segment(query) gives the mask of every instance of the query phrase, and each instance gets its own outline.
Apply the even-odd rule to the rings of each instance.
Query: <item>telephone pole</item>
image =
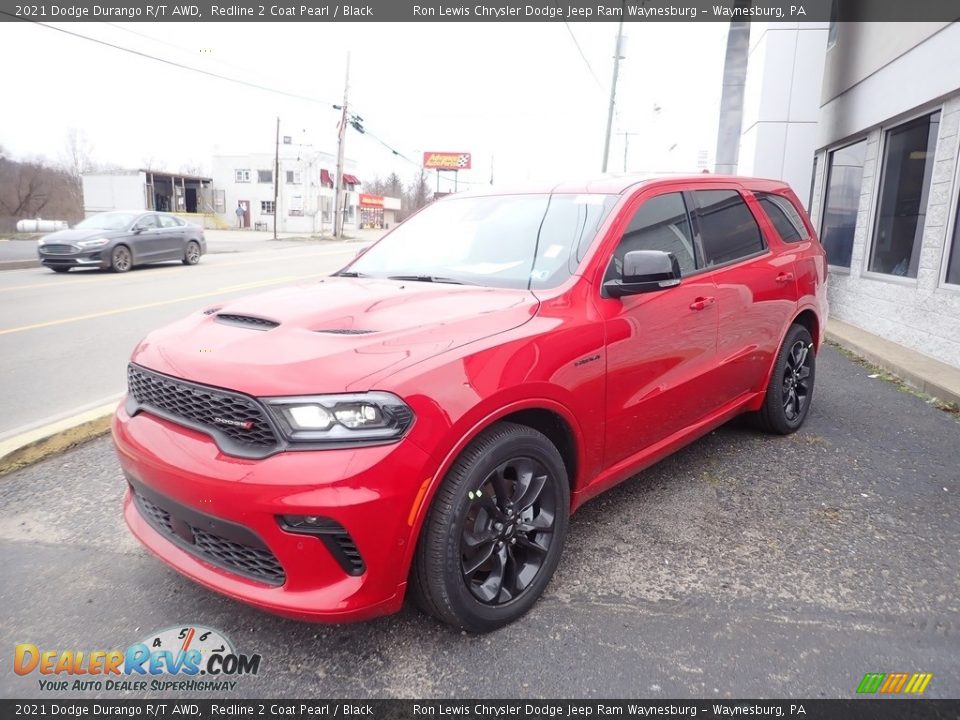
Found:
[[[349,71],[350,65],[350,55],[348,51],[346,61],[346,71],[343,103],[340,109],[342,110],[338,136],[338,147],[334,207],[334,220],[333,233],[334,237],[340,237],[342,233],[343,218],[341,208],[341,198],[345,199],[343,192],[344,145],[346,133],[348,110]]]
[[[636,132],[622,132],[617,134],[624,135],[624,149],[623,172],[627,173],[628,159],[629,137],[635,135],[639,135],[642,133]]]
[[[614,115],[619,68],[619,62],[622,57],[623,45],[623,15],[619,23],[615,49],[613,74],[608,111],[602,168],[602,172],[607,172],[612,125]]]
[[[276,126],[275,154],[274,181],[274,203],[273,239],[277,241],[277,219],[279,214],[277,204],[278,199],[279,177],[279,143],[280,119],[278,115]]]

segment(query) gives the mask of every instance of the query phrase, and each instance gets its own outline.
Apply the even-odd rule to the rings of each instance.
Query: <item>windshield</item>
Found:
[[[596,235],[601,224],[617,200],[617,196],[592,194],[572,195],[531,194],[478,197],[448,198],[431,205],[402,224],[351,264],[344,272],[377,277],[408,276],[412,279],[424,279],[511,288],[554,288],[573,274]]]
[[[75,229],[123,230],[128,228],[137,216],[136,214],[119,212],[108,212],[92,216],[83,220],[75,225]]]

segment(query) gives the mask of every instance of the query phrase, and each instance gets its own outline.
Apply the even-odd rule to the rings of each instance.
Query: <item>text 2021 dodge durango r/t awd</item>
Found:
[[[789,434],[802,424],[811,406],[817,352],[826,316],[826,257],[792,190],[780,182],[702,175],[684,178],[608,179],[519,193],[463,194],[439,200],[397,227],[338,273],[313,284],[284,288],[205,309],[147,336],[135,349],[128,370],[128,396],[116,412],[112,432],[129,489],[125,499],[125,520],[142,543],[175,569],[207,587],[271,612],[316,621],[351,621],[397,611],[408,592],[421,608],[449,624],[472,631],[488,631],[519,618],[540,596],[557,566],[571,512],[584,502],[739,414],[749,412],[766,431]]]

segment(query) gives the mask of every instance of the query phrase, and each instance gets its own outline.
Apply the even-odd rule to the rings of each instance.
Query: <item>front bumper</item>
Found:
[[[364,619],[397,611],[403,602],[414,518],[429,472],[429,455],[407,440],[391,445],[352,449],[284,452],[259,460],[225,456],[208,436],[141,411],[131,418],[121,404],[113,419],[113,437],[123,471],[130,484],[124,502],[124,517],[133,534],[159,558],[183,574],[206,587],[273,613],[304,620],[339,622]],[[293,532],[280,521],[282,515],[314,515],[328,518],[347,533],[362,564],[349,567],[328,538]]]
[[[82,249],[52,253],[46,252],[42,247],[38,249],[38,254],[41,264],[48,267],[106,267],[110,264],[102,248],[88,250]]]

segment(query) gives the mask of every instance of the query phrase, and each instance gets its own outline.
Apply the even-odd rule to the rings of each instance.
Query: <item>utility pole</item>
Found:
[[[602,168],[602,172],[607,172],[612,125],[615,107],[616,92],[619,70],[619,62],[622,57],[623,43],[623,15],[621,15],[621,20],[619,23],[615,49],[613,73],[608,112]]]
[[[623,171],[625,173],[627,172],[628,160],[629,136],[639,135],[642,133],[636,132],[622,132],[617,134],[624,135],[624,148]]]
[[[275,154],[274,181],[274,203],[273,239],[277,241],[277,219],[279,214],[277,205],[278,203],[279,173],[279,143],[280,119],[278,115],[276,126]]]
[[[349,72],[350,62],[350,54],[348,51],[346,61],[346,71],[343,103],[341,107],[342,113],[339,127],[334,208],[334,220],[333,233],[334,237],[341,237],[342,231],[343,217],[341,207],[341,198],[345,199],[343,192],[343,180],[344,146],[346,132],[348,109]]]

